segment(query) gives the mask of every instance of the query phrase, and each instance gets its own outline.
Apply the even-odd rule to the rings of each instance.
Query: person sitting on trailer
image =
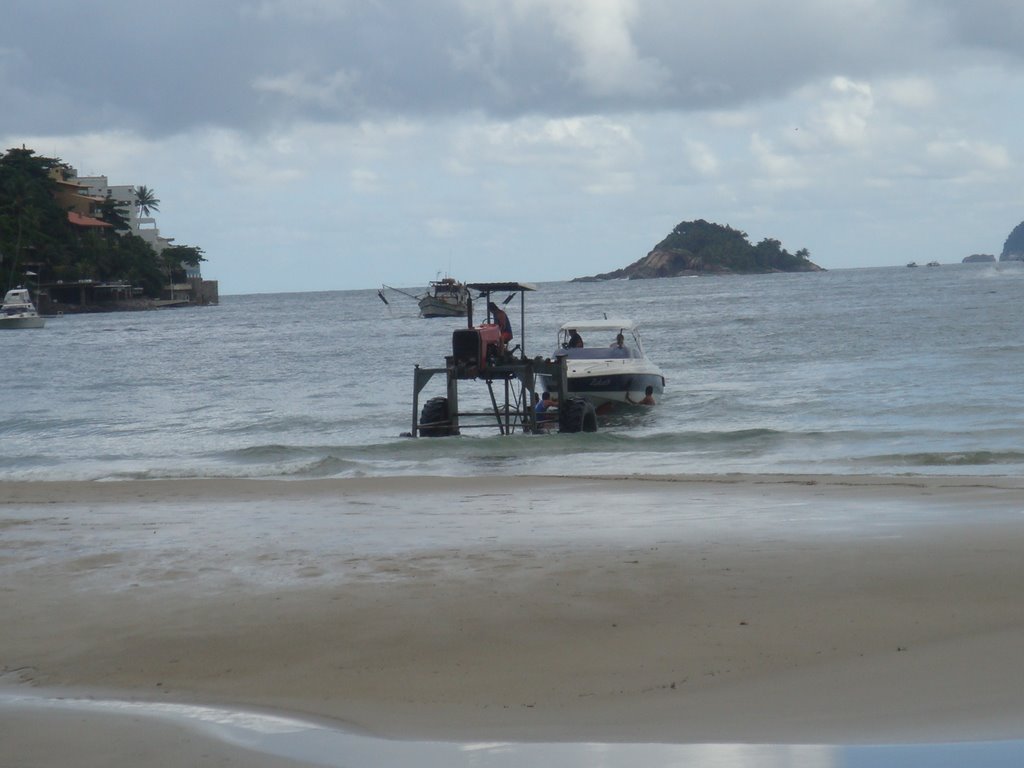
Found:
[[[541,419],[550,418],[550,416],[543,416],[550,408],[557,408],[558,404],[549,391],[545,390],[542,394],[540,399],[536,404],[535,408],[536,412]]]
[[[488,308],[494,323],[499,327],[502,343],[506,345],[512,340],[513,336],[511,323],[506,313],[493,302],[489,302]]]
[[[549,391],[545,390],[538,400],[536,393],[534,393],[535,403],[534,407],[537,427],[545,431],[551,428],[554,423],[558,421],[558,403]]]

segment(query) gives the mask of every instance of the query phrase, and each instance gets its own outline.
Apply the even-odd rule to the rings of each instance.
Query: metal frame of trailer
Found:
[[[467,327],[453,332],[452,354],[446,357],[444,367],[424,368],[417,365],[414,371],[411,437],[459,435],[463,429],[496,427],[503,436],[517,432],[535,433],[541,430],[533,403],[539,376],[547,377],[558,397],[558,425],[564,429],[562,414],[568,403],[565,357],[558,356],[553,360],[540,357],[528,358],[525,352],[525,293],[537,289],[533,284],[514,282],[467,283],[484,302],[486,322],[473,326],[473,304],[471,299],[467,316]],[[501,303],[506,306],[519,295],[519,342],[508,349],[500,342],[499,333],[488,308],[493,296],[508,295]],[[488,387],[491,409],[482,411],[461,411],[459,407],[459,382],[482,381]],[[427,383],[436,375],[446,376],[446,396],[429,400],[421,413],[420,396]]]

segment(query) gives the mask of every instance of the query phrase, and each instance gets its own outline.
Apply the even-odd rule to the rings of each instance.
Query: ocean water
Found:
[[[658,406],[611,415],[594,434],[499,435],[496,429],[466,431],[462,437],[410,439],[413,368],[440,366],[463,319],[419,319],[414,301],[393,293],[385,306],[375,290],[224,296],[219,306],[148,312],[52,317],[44,330],[0,331],[4,384],[0,392],[0,479],[108,479],[182,477],[335,477],[396,475],[765,473],[1014,475],[1024,471],[1024,264],[842,270],[822,273],[542,284],[526,300],[526,349],[530,355],[551,354],[558,326],[567,319],[625,315],[640,321],[648,353],[664,370],[668,383]],[[462,408],[486,405],[487,391],[483,383],[461,383]],[[421,397],[443,394],[443,380],[437,376]],[[518,299],[510,313],[518,329]]]

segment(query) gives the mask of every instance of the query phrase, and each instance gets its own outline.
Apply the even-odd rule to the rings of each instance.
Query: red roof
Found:
[[[113,225],[107,222],[91,217],[80,214],[74,211],[69,211],[67,215],[69,222],[73,225],[83,227],[92,227],[111,228]]]

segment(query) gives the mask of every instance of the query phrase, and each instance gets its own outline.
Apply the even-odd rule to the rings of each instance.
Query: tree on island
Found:
[[[792,254],[782,248],[780,241],[769,238],[762,239],[755,247],[747,240],[747,233],[729,227],[701,220],[682,222],[644,257],[625,268],[583,279],[595,280],[628,278],[637,279],[704,274],[715,274],[822,271],[820,267],[811,262],[809,252],[805,247]]]

